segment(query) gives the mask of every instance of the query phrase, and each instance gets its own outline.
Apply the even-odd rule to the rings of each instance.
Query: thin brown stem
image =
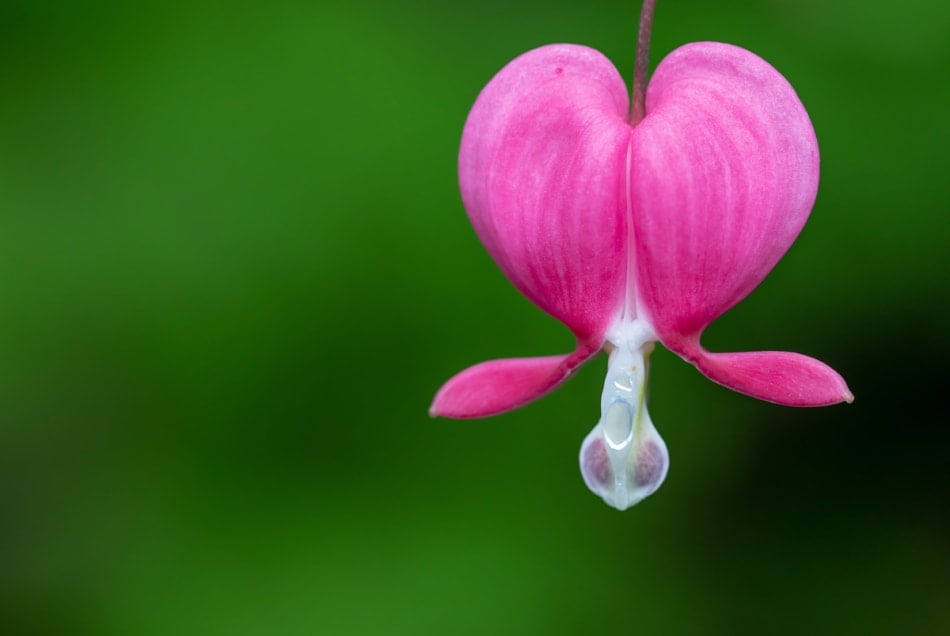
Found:
[[[640,13],[636,53],[630,110],[630,124],[635,127],[645,116],[645,98],[649,68],[649,46],[656,0],[644,0]]]

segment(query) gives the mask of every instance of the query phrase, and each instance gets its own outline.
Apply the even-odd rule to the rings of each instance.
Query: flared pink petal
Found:
[[[843,378],[827,365],[817,360],[797,353],[769,351],[765,352],[711,353],[704,350],[698,345],[688,345],[685,349],[685,357],[696,365],[705,376],[718,383],[744,394],[760,399],[784,405],[801,407],[820,406],[853,401],[853,396]]]
[[[752,53],[734,46],[709,42],[688,44],[674,51],[661,62],[648,87],[645,118],[634,130],[631,149],[630,184],[640,313],[646,313],[662,343],[682,355],[686,340],[694,339],[712,321],[752,291],[788,249],[807,220],[817,192],[819,169],[818,145],[807,113],[789,83],[770,65]]]
[[[450,379],[439,389],[429,410],[429,415],[463,419],[485,417],[506,412],[527,404],[545,395],[566,381],[578,367],[599,351],[599,344],[580,344],[573,353],[567,355],[530,358],[503,359],[484,362],[464,370]]]
[[[549,45],[526,53],[506,65],[481,92],[465,124],[459,158],[459,176],[463,201],[476,232],[496,262],[517,288],[540,308],[565,323],[582,341],[601,336],[622,309],[626,274],[625,160],[631,131],[625,120],[628,101],[625,84],[613,66],[600,52],[577,45]]]

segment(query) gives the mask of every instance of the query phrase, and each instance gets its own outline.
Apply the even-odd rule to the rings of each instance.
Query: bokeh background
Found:
[[[853,405],[800,411],[761,403],[719,388],[662,349],[653,358],[651,412],[671,451],[672,468],[660,492],[622,515],[586,491],[576,467],[579,443],[596,420],[605,360],[596,360],[557,393],[514,413],[476,422],[430,420],[425,412],[439,384],[464,366],[490,358],[568,352],[570,334],[515,293],[477,242],[458,199],[455,165],[461,126],[478,91],[504,63],[529,48],[556,41],[585,43],[604,51],[630,77],[638,3],[601,1],[363,2],[4,2],[0,3],[0,633],[7,635],[534,634],[936,634],[950,631],[950,498],[947,390],[950,169],[950,4],[930,0],[660,1],[653,36],[653,64],[683,42],[718,39],[752,49],[787,75],[811,114],[823,153],[822,185],[813,215],[799,241],[760,288],[710,329],[704,342],[714,350],[782,348],[818,356],[843,373],[858,398]]]

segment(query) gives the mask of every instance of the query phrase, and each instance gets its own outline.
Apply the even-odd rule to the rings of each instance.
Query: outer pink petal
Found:
[[[789,406],[824,406],[841,402],[853,402],[853,396],[842,377],[828,366],[817,360],[797,353],[779,352],[708,353],[698,346],[687,348],[686,355],[704,375],[716,382],[752,397]]]
[[[520,407],[545,395],[567,380],[577,367],[599,351],[599,344],[579,344],[577,350],[570,355],[542,357],[494,360],[478,364],[459,373],[445,383],[437,393],[429,411],[430,415],[463,419],[491,416]]]
[[[662,61],[651,80],[647,96],[647,115],[633,133],[630,186],[635,233],[638,297],[661,341],[675,350],[680,339],[693,336],[755,288],[792,244],[808,217],[817,192],[819,167],[817,142],[807,114],[789,83],[766,62],[744,49],[720,43],[693,43],[677,49]]]
[[[585,47],[564,44],[541,47],[518,57],[501,70],[481,92],[466,121],[459,158],[459,172],[462,197],[473,226],[493,258],[516,287],[542,309],[568,325],[582,341],[599,338],[622,309],[626,272],[625,161],[631,130],[625,121],[627,102],[626,86],[611,63],[601,53]]]
[[[807,114],[790,84],[766,62],[744,49],[719,43],[693,43],[675,50],[659,65],[647,91],[647,115],[634,132],[631,146],[630,183],[639,305],[664,345],[691,361],[710,379],[759,399],[795,406],[819,406],[853,399],[843,379],[827,365],[806,356],[782,352],[710,354],[699,346],[699,336],[708,324],[747,295],[763,279],[792,244],[809,216],[817,192],[819,165],[817,142]]]

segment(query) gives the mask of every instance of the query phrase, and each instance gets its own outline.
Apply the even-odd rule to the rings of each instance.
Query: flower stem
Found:
[[[644,0],[640,13],[632,93],[630,116],[630,124],[635,127],[645,116],[645,96],[648,78],[649,62],[649,46],[656,0]]]

